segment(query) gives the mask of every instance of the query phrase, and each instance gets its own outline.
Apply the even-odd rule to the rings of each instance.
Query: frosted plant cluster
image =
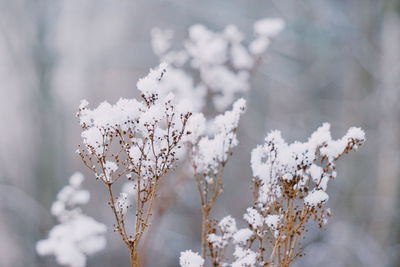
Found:
[[[153,215],[158,212],[154,207],[160,196],[159,192],[160,180],[173,170],[179,163],[185,164],[182,173],[191,165],[193,170],[192,174],[199,194],[201,210],[201,253],[186,250],[180,254],[179,263],[184,267],[221,266],[243,267],[268,266],[289,266],[294,259],[302,255],[302,247],[299,240],[307,230],[308,222],[313,221],[321,228],[325,226],[331,213],[326,204],[329,198],[328,183],[336,177],[336,161],[343,155],[358,148],[365,140],[365,133],[359,128],[350,128],[346,135],[337,140],[331,139],[330,126],[327,122],[316,130],[306,142],[285,143],[279,131],[273,131],[265,138],[265,142],[254,149],[251,155],[253,201],[244,213],[241,228],[232,216],[227,216],[219,222],[211,218],[213,208],[223,189],[223,170],[239,141],[237,134],[240,119],[246,109],[246,102],[242,97],[249,88],[250,78],[272,40],[285,26],[281,19],[263,19],[253,24],[254,40],[245,43],[244,34],[234,25],[227,26],[222,32],[214,32],[201,25],[192,26],[182,48],[173,51],[171,43],[173,31],[152,29],[152,48],[162,63],[137,82],[137,88],[141,94],[141,99],[121,99],[114,104],[104,102],[91,110],[86,100],[82,100],[77,114],[82,128],[82,144],[77,151],[83,162],[105,186],[109,199],[108,203],[115,219],[114,229],[129,250],[131,267],[139,266],[138,253],[150,249],[144,232],[149,229]],[[48,239],[39,242],[37,248],[40,255],[55,254],[59,263],[74,266],[85,266],[85,256],[99,250],[105,242],[100,235],[106,228],[75,208],[70,210],[71,205],[85,204],[89,198],[88,192],[80,189],[81,179],[79,175],[71,178],[69,188],[62,191],[52,209],[52,213],[57,216],[62,225],[69,224],[67,229],[76,227],[91,228],[77,234],[66,234],[71,231],[57,225],[51,232]],[[91,244],[94,230],[98,239],[96,244]],[[178,182],[173,179],[171,188],[175,188]],[[174,198],[176,190],[169,190]],[[169,199],[161,204],[174,202]],[[53,244],[65,239],[59,245]]]
[[[254,25],[254,39],[247,44],[245,42],[245,35],[234,25],[230,25],[220,32],[214,32],[203,25],[197,24],[190,27],[188,39],[184,41],[183,49],[173,50],[171,43],[174,33],[170,30],[163,30],[156,28],[152,30],[152,45],[154,53],[163,61],[169,63],[171,67],[167,78],[163,80],[161,87],[167,92],[172,91],[193,104],[196,112],[202,110],[206,104],[207,97],[211,98],[214,109],[219,112],[226,110],[235,100],[238,96],[242,96],[250,87],[249,80],[252,72],[258,65],[262,55],[268,47],[271,41],[284,27],[284,22],[280,19],[273,19],[268,18],[257,21]],[[200,77],[196,80],[192,78],[196,76]],[[193,72],[197,74],[188,74]]]
[[[107,184],[112,184],[122,176],[126,176],[131,181],[134,175],[140,178],[139,186],[147,187],[153,178],[158,179],[173,167],[181,148],[180,140],[188,134],[185,130],[188,119],[191,115],[187,106],[175,103],[173,94],[171,93],[160,99],[158,95],[158,86],[165,72],[166,65],[162,64],[155,70],[151,70],[148,76],[138,81],[137,86],[142,93],[143,101],[139,101],[135,99],[120,99],[116,104],[112,105],[106,102],[101,103],[98,107],[92,110],[87,108],[88,102],[83,100],[79,108],[78,116],[83,130],[82,135],[84,147],[77,151],[87,166],[96,173],[96,177]],[[114,145],[119,147],[113,151]]]
[[[329,198],[327,191],[329,181],[336,179],[336,162],[340,157],[357,148],[365,142],[365,133],[359,128],[353,127],[341,138],[337,140],[332,139],[329,124],[325,123],[316,130],[306,142],[296,142],[289,144],[284,141],[279,131],[272,131],[265,139],[265,143],[256,147],[251,153],[251,165],[253,172],[253,192],[254,202],[246,211],[243,216],[246,227],[237,230],[236,221],[230,216],[225,217],[214,227],[207,226],[207,241],[204,245],[208,250],[203,249],[202,257],[210,259],[210,263],[214,266],[289,266],[295,258],[301,255],[302,249],[299,240],[306,231],[306,225],[310,220],[315,221],[322,229],[327,223],[327,219],[331,214],[330,209],[325,206]],[[232,263],[228,263],[227,251],[231,248],[233,252]]]
[[[199,140],[194,140],[192,153],[195,172],[198,175],[202,175],[208,183],[213,183],[221,168],[227,161],[229,153],[233,147],[237,146],[238,142],[236,132],[239,122],[240,117],[244,112],[246,107],[246,103],[244,99],[239,99],[234,104],[232,110],[227,111],[223,114],[217,116],[208,126],[208,127],[216,129],[214,134],[211,137],[206,135],[199,137]],[[194,131],[197,130],[194,135],[199,136],[202,134],[198,131],[205,128],[204,126],[200,126],[200,123],[204,123],[204,119],[200,119],[196,124],[194,122],[195,127]]]
[[[162,91],[160,87],[166,71],[167,65],[163,63],[155,69],[150,71],[148,75],[137,82],[137,88],[141,93],[142,101],[134,99],[121,99],[114,105],[104,102],[94,109],[89,109],[87,101],[83,100],[80,105],[78,115],[83,132],[82,133],[83,145],[77,152],[86,166],[95,173],[97,179],[103,182],[109,195],[109,204],[115,216],[115,231],[119,233],[123,241],[130,251],[132,265],[137,266],[137,249],[145,231],[149,225],[160,179],[173,169],[182,152],[183,140],[187,140],[191,133],[186,128],[189,119],[192,114],[189,105],[183,101],[175,101],[173,93],[158,94]],[[116,198],[114,185],[120,178],[131,183],[124,185],[125,190],[132,193],[122,192]],[[134,209],[134,220],[128,218],[127,214],[129,209]]]
[[[196,148],[196,159],[198,172],[202,167],[200,157],[205,156],[215,156],[211,153],[220,153],[221,149],[217,147],[201,151],[203,144],[210,146],[217,143],[223,145],[218,139],[224,138],[223,133],[216,134],[217,127],[214,122],[214,116],[225,112],[239,97],[243,97],[250,87],[250,82],[270,42],[285,25],[281,19],[261,19],[254,24],[254,35],[252,40],[244,35],[235,25],[229,25],[220,32],[213,31],[202,25],[197,24],[190,27],[188,36],[181,46],[173,47],[172,42],[174,35],[171,30],[162,30],[156,27],[151,31],[153,52],[159,57],[160,61],[169,63],[168,74],[159,84],[159,94],[164,95],[173,92],[178,99],[188,104],[194,112],[200,112],[197,114],[193,114],[189,123],[192,134],[188,141],[195,145],[201,136],[206,136],[210,138],[203,138]],[[163,214],[175,201],[180,189],[182,185],[189,181],[189,174],[190,166],[189,157],[185,157],[179,181],[170,182],[162,190],[160,196],[162,200],[155,210],[156,216]],[[256,51],[251,47],[257,47],[256,43],[265,45]],[[221,161],[221,158],[214,160],[214,166],[219,167],[217,161]],[[236,145],[234,141],[230,146],[234,147]],[[209,177],[210,183],[213,178]]]
[[[81,267],[86,266],[87,257],[96,253],[104,249],[106,245],[106,240],[104,236],[106,230],[106,226],[87,215],[83,213],[79,206],[87,204],[90,198],[90,192],[81,188],[84,178],[81,173],[75,173],[70,177],[69,184],[62,189],[57,195],[57,199],[53,204],[51,208],[51,212],[58,220],[59,224],[54,226],[50,231],[47,239],[38,241],[36,248],[39,255],[54,255],[58,264],[73,267]]]

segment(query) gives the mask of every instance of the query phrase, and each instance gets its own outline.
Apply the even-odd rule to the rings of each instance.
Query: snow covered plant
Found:
[[[174,101],[174,94],[159,95],[160,90],[159,86],[162,81],[166,68],[166,64],[162,64],[156,69],[151,71],[146,77],[139,80],[136,87],[141,91],[142,102],[135,99],[121,99],[114,105],[104,102],[94,109],[89,109],[87,101],[83,100],[80,105],[78,115],[82,129],[83,146],[77,151],[85,165],[95,173],[97,179],[104,184],[109,195],[109,204],[115,218],[115,228],[130,251],[131,259],[131,266],[138,266],[138,247],[145,231],[149,226],[153,208],[161,178],[174,168],[176,162],[182,154],[182,142],[191,133],[185,129],[191,113],[183,102]],[[121,179],[131,181],[131,190],[135,193],[130,195],[123,192],[116,198],[114,184]],[[133,208],[133,216],[127,216],[127,211]]]
[[[88,191],[81,189],[81,185],[85,177],[80,173],[75,173],[70,177],[69,184],[62,189],[57,195],[57,199],[53,204],[51,208],[52,215],[56,216],[59,223],[50,230],[48,238],[43,240],[38,241],[36,248],[39,255],[54,255],[58,264],[74,267],[82,267],[86,266],[86,260],[87,256],[91,255],[105,248],[106,242],[104,235],[106,231],[106,226],[83,213],[79,206],[87,203],[91,197]]]
[[[153,50],[161,62],[169,62],[168,75],[160,82],[160,93],[166,94],[170,92],[174,93],[178,99],[189,102],[195,112],[200,112],[204,115],[192,116],[204,121],[199,124],[213,125],[214,117],[229,108],[237,98],[245,96],[250,88],[251,79],[254,75],[271,41],[284,27],[283,20],[276,18],[265,18],[253,23],[253,38],[248,38],[234,25],[230,25],[221,31],[212,31],[203,25],[197,24],[190,27],[188,31],[188,36],[181,46],[174,46],[172,42],[174,33],[169,29],[163,30],[155,27],[151,32]],[[183,184],[187,182],[191,175],[188,171],[192,164],[187,156],[182,169],[176,180],[170,180],[164,184],[160,196],[161,200],[154,211],[157,220],[158,224],[166,210],[173,204]],[[214,184],[214,192],[218,192],[222,187],[221,178],[218,182]],[[211,186],[211,177],[208,182],[201,186]],[[215,133],[205,133],[211,138]],[[216,139],[220,138],[225,133],[220,133]],[[203,209],[203,215],[207,216],[206,209]],[[205,137],[202,142],[208,142]],[[236,146],[235,141],[230,146]],[[214,139],[213,143],[220,142]],[[211,202],[208,206],[211,210]],[[197,152],[202,153],[198,148]]]
[[[211,126],[216,127],[216,132],[210,137],[206,135],[202,136],[204,129],[204,117],[200,116],[192,119],[198,118],[191,123],[197,125],[193,128],[195,133],[192,137],[192,162],[196,184],[200,197],[202,217],[202,232],[201,236],[202,244],[202,255],[206,254],[207,236],[211,228],[211,223],[209,217],[212,208],[223,188],[222,173],[231,151],[238,143],[236,132],[241,114],[245,111],[246,104],[244,99],[239,99],[234,104],[232,110],[216,117]]]
[[[302,248],[299,240],[307,230],[309,221],[315,221],[321,229],[326,224],[331,212],[325,205],[329,198],[327,192],[328,182],[336,177],[336,162],[340,157],[363,144],[365,140],[365,133],[359,128],[350,128],[345,136],[337,140],[332,140],[330,132],[330,125],[325,123],[313,133],[307,142],[295,142],[289,145],[283,140],[279,131],[272,131],[265,139],[265,143],[256,147],[251,153],[251,165],[253,172],[253,203],[246,211],[243,218],[247,226],[238,230],[235,219],[230,216],[224,218],[207,232],[207,253],[202,253],[203,262],[198,259],[198,254],[188,251],[181,255],[181,266],[202,266],[208,257],[212,266],[229,266],[226,254],[232,249],[234,258],[231,267],[248,266],[289,266],[295,258],[302,255]],[[194,263],[190,265],[190,258]]]
[[[230,25],[220,32],[214,32],[203,25],[197,24],[190,27],[188,39],[184,41],[183,48],[172,50],[171,41],[174,33],[170,30],[163,30],[156,28],[152,30],[152,45],[154,53],[158,56],[161,62],[167,62],[170,66],[168,77],[163,81],[161,86],[166,92],[173,91],[180,97],[189,101],[194,105],[196,111],[200,111],[208,104],[207,109],[209,113],[211,109],[218,112],[224,112],[238,97],[242,96],[250,87],[250,78],[255,69],[259,64],[262,56],[268,47],[271,40],[284,28],[284,23],[281,19],[265,18],[254,23],[254,39],[250,41],[245,40],[245,35],[234,25]],[[206,100],[212,100],[209,104]],[[193,77],[197,77],[196,81]]]

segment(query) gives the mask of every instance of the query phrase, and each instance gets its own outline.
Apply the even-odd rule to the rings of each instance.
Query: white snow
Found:
[[[182,251],[179,259],[180,265],[182,267],[200,267],[204,266],[204,259],[197,253],[191,251],[191,250],[187,250],[183,252]]]
[[[263,224],[263,219],[262,215],[255,209],[250,207],[248,208],[247,208],[246,212],[243,216],[244,220],[249,223],[252,227],[254,229],[256,229],[262,226]]]
[[[86,266],[87,257],[96,253],[104,249],[106,245],[106,240],[104,236],[106,230],[106,226],[83,213],[78,206],[85,204],[89,201],[90,195],[88,191],[81,189],[81,185],[84,179],[83,175],[79,173],[75,173],[71,177],[68,185],[61,190],[57,196],[57,200],[53,204],[51,210],[52,214],[57,217],[59,224],[54,226],[49,232],[48,238],[37,242],[36,247],[37,253],[42,256],[49,255],[54,255],[58,264],[73,267],[82,267]]]
[[[328,194],[322,190],[317,190],[310,192],[304,199],[304,203],[309,206],[312,207],[314,207],[320,204],[327,202],[329,198]]]
[[[234,234],[233,239],[235,244],[238,244],[245,245],[248,240],[252,237],[253,233],[253,231],[248,228],[244,228],[239,230]]]

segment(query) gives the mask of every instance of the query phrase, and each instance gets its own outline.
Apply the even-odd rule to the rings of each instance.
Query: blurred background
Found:
[[[121,97],[137,97],[136,80],[147,74],[148,69],[158,64],[158,58],[152,53],[150,32],[153,27],[170,28],[175,32],[174,44],[180,44],[187,36],[187,28],[193,24],[200,23],[218,32],[232,23],[250,37],[254,21],[266,17],[278,17],[285,20],[286,27],[273,42],[253,77],[248,95],[248,109],[240,124],[239,137],[240,144],[225,170],[225,189],[214,210],[214,217],[220,219],[230,213],[239,220],[250,202],[250,152],[270,130],[280,129],[287,141],[304,140],[323,122],[331,122],[334,137],[339,138],[352,126],[360,126],[366,131],[367,143],[357,152],[346,156],[338,165],[338,178],[331,184],[329,205],[334,213],[327,230],[310,232],[305,244],[306,256],[298,261],[296,266],[400,266],[400,181],[399,156],[400,140],[399,100],[400,96],[400,0],[394,0],[217,0],[112,1],[108,0],[18,0],[12,1],[0,0],[0,119],[2,126],[0,141],[0,267],[36,266],[58,266],[52,257],[40,258],[35,251],[35,242],[45,237],[56,221],[48,211],[58,192],[74,171],[82,171],[87,177],[84,187],[91,192],[91,203],[83,209],[86,213],[109,226],[107,250],[89,258],[88,266],[128,266],[128,252],[111,228],[113,218],[107,206],[103,187],[83,165],[75,152],[80,141],[80,127],[75,115],[80,99],[85,98],[94,106],[105,100],[113,103]],[[189,181],[179,192],[178,199],[162,220],[148,251],[146,266],[178,266],[179,251],[187,249],[199,250],[200,212],[194,184]]]

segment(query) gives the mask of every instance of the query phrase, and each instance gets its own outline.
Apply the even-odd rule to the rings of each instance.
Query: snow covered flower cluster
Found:
[[[160,83],[160,94],[167,94],[172,91],[181,100],[191,105],[194,113],[188,123],[187,129],[192,133],[188,140],[191,145],[190,156],[185,157],[191,161],[184,164],[193,166],[195,179],[200,194],[203,218],[202,227],[203,251],[207,238],[206,234],[211,225],[211,221],[208,217],[214,203],[222,190],[222,173],[227,160],[233,149],[238,143],[236,132],[239,119],[245,109],[245,101],[236,99],[244,96],[250,87],[250,81],[271,41],[284,28],[284,22],[280,19],[271,19],[267,18],[255,22],[253,29],[254,39],[250,40],[234,25],[230,25],[221,31],[212,31],[203,25],[197,24],[190,27],[187,39],[183,42],[183,46],[173,46],[172,41],[175,34],[170,30],[153,29],[151,33],[153,50],[160,60],[169,64],[168,74]],[[163,214],[176,197],[176,183],[171,181],[163,190],[162,198],[164,199],[156,211]],[[179,183],[186,182],[188,178],[183,178]],[[187,170],[189,166],[185,166],[182,170]],[[232,104],[232,110],[227,111]]]
[[[77,152],[86,166],[95,173],[97,179],[101,180],[106,187],[110,199],[109,204],[115,216],[115,231],[119,233],[126,246],[130,249],[133,261],[137,262],[136,255],[139,242],[144,232],[148,226],[160,179],[176,166],[175,164],[183,153],[183,142],[188,139],[191,133],[186,128],[189,119],[192,114],[190,106],[183,101],[175,101],[173,93],[163,94],[160,88],[166,69],[166,64],[161,64],[158,68],[151,70],[148,75],[137,82],[137,88],[141,92],[142,102],[135,99],[121,99],[114,105],[104,102],[94,109],[89,109],[87,100],[82,101],[77,114],[83,131],[82,134],[83,144]],[[114,183],[121,179],[132,182],[127,185],[132,187],[129,191],[134,191],[134,194],[121,193],[117,199],[114,195]],[[135,222],[127,221],[127,212],[131,207],[135,209]],[[131,235],[128,231],[128,226],[132,226]]]
[[[243,217],[247,227],[237,230],[236,221],[230,216],[223,218],[216,227],[208,228],[207,239],[208,253],[201,254],[205,259],[209,257],[213,266],[228,266],[226,252],[229,246],[233,247],[233,255],[234,259],[230,266],[289,266],[295,258],[301,255],[302,250],[298,240],[307,230],[305,224],[311,220],[316,222],[321,228],[326,225],[327,219],[331,214],[330,209],[324,206],[329,198],[327,191],[328,183],[336,177],[336,162],[340,157],[357,148],[365,142],[365,134],[361,128],[351,127],[343,137],[337,140],[332,140],[329,123],[325,123],[316,130],[306,142],[296,142],[289,144],[284,141],[279,131],[272,131],[265,139],[265,143],[256,147],[251,153],[251,165],[253,172],[253,190],[254,202],[246,211]]]
[[[328,182],[336,177],[335,164],[340,157],[352,150],[356,150],[365,140],[365,133],[359,128],[350,128],[345,136],[337,140],[332,140],[330,132],[330,125],[325,123],[313,133],[307,142],[295,142],[291,144],[287,144],[283,139],[279,131],[272,131],[265,139],[265,143],[259,146],[252,151],[251,160],[251,166],[253,171],[255,187],[258,190],[256,204],[262,210],[268,211],[272,209],[271,205],[283,199],[303,199],[304,205],[310,208],[316,208],[328,201],[328,194],[326,193]]]
[[[210,128],[214,128],[215,130],[211,137],[206,135],[199,137],[199,140],[194,140],[193,149],[192,153],[194,170],[196,175],[201,175],[208,184],[213,184],[216,177],[220,172],[221,168],[225,165],[232,148],[238,145],[238,142],[236,132],[239,122],[240,117],[244,112],[246,107],[246,103],[244,99],[239,99],[234,104],[232,110],[227,111],[223,114],[217,116],[208,126]],[[191,122],[198,131],[194,134],[198,136],[203,134],[199,131],[205,127],[199,125],[204,122],[203,119],[199,118],[198,123]]]
[[[156,28],[152,30],[152,45],[154,53],[162,60],[172,65],[167,78],[161,83],[164,90],[174,92],[193,104],[197,112],[206,106],[207,96],[212,100],[212,105],[207,106],[219,112],[226,110],[238,97],[243,95],[250,88],[249,81],[251,74],[258,65],[262,55],[268,47],[271,40],[284,28],[284,22],[280,19],[265,18],[256,22],[254,26],[254,39],[246,45],[244,34],[234,25],[230,25],[220,32],[215,32],[199,24],[194,25],[189,28],[189,35],[182,49],[178,50],[171,49],[171,41],[174,33],[170,30],[163,30]],[[191,77],[199,77],[198,82]],[[195,72],[195,75],[188,74]]]
[[[50,230],[48,238],[43,240],[38,241],[36,248],[39,255],[54,255],[59,264],[72,267],[81,267],[86,266],[87,257],[96,253],[104,249],[106,244],[106,240],[104,236],[106,229],[105,225],[98,222],[89,216],[83,213],[79,206],[87,204],[90,198],[90,193],[86,190],[80,188],[84,178],[81,173],[75,173],[70,177],[69,184],[62,189],[57,195],[57,199],[53,204],[51,208],[51,212],[57,219],[60,222]]]
[[[97,178],[108,184],[112,184],[122,176],[133,173],[145,180],[155,177],[159,178],[168,170],[172,168],[174,163],[177,159],[177,152],[180,148],[180,142],[183,136],[187,134],[184,130],[188,119],[191,114],[185,105],[174,105],[174,94],[169,94],[162,98],[158,97],[158,85],[163,76],[166,66],[162,64],[155,70],[151,70],[148,76],[138,81],[137,86],[142,93],[143,101],[139,101],[135,99],[121,99],[114,105],[104,102],[94,109],[88,109],[88,102],[83,100],[79,108],[78,116],[83,130],[82,134],[84,149],[77,151],[87,166],[96,173]],[[115,150],[114,144],[118,146]]]
[[[233,105],[233,109],[217,116],[208,128],[215,128],[215,132],[210,136],[203,134],[199,131],[196,132],[197,139],[192,140],[192,154],[191,161],[194,171],[194,175],[198,191],[200,196],[202,216],[202,247],[203,253],[205,253],[207,241],[207,235],[211,228],[211,222],[209,219],[209,215],[214,204],[218,197],[222,192],[223,186],[222,177],[222,173],[229,156],[232,152],[233,148],[238,145],[238,141],[236,133],[240,117],[244,112],[246,107],[246,103],[244,99],[239,99]],[[199,117],[197,121],[192,121],[192,125],[197,125],[192,129],[204,129],[204,126],[198,126],[205,121]]]

